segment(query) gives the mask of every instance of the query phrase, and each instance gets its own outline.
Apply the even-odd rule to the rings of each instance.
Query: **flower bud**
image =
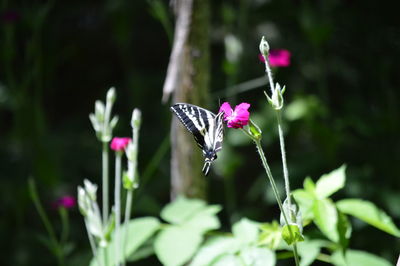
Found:
[[[108,90],[106,98],[107,99],[107,103],[111,103],[111,104],[115,102],[116,98],[116,94],[115,89],[116,88],[112,87]]]
[[[85,178],[84,183],[85,190],[91,201],[96,201],[97,185],[92,183],[87,179],[86,180]]]
[[[139,127],[140,127],[141,121],[141,113],[140,109],[136,108],[133,111],[131,120],[131,124],[132,128]]]
[[[99,100],[98,99],[95,103],[95,115],[97,119],[99,122],[103,122],[104,121],[104,117],[105,107],[103,103]]]
[[[264,36],[263,36],[260,43],[259,48],[260,51],[262,55],[264,55],[265,58],[267,58],[269,51],[269,45],[267,41],[266,41]]]

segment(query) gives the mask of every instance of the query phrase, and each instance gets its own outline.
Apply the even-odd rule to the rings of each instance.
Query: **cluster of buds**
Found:
[[[112,137],[112,131],[116,125],[118,121],[118,116],[114,116],[110,121],[111,114],[111,110],[116,98],[116,94],[114,86],[108,90],[106,100],[106,104],[99,100],[95,101],[95,113],[90,113],[89,118],[96,133],[97,138],[102,142],[109,142]]]
[[[112,214],[110,218],[106,224],[103,224],[101,215],[100,210],[97,203],[97,185],[90,182],[89,180],[85,179],[84,182],[84,187],[78,186],[78,203],[79,209],[85,220],[88,231],[91,235],[95,236],[101,246],[106,246],[110,240],[110,237],[113,230],[114,224],[114,215]]]

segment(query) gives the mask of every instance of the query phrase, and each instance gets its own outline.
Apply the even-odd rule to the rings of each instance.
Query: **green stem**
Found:
[[[121,197],[121,162],[122,152],[117,151],[116,153],[115,170],[115,180],[114,201],[116,218],[115,239],[115,258],[116,264],[114,265],[120,265],[120,263],[123,259],[123,257],[121,257],[121,240],[120,236],[121,214],[121,201],[120,203]]]
[[[286,197],[288,201],[289,207],[290,205],[289,209],[291,209],[291,194],[289,176],[287,165],[286,156],[285,145],[282,127],[282,123],[281,114],[280,110],[276,110],[277,119],[278,123],[278,128],[280,143],[282,162],[284,177],[285,185]],[[292,216],[291,218],[290,216],[291,220],[292,222]]]
[[[88,235],[89,241],[93,255],[93,256],[97,262],[97,265],[99,266],[103,266],[103,264],[99,257],[98,256],[97,249],[95,243],[94,237],[93,236],[90,232],[88,226],[86,218],[85,217],[84,221],[86,229]]]
[[[124,227],[125,233],[124,231],[123,240],[123,256],[125,256],[126,245],[127,237],[129,233],[128,228],[128,223],[130,219],[132,206],[133,193],[133,189],[129,189],[127,193],[126,204],[125,208]],[[125,265],[125,260],[123,260],[123,265]]]
[[[103,142],[102,157],[102,209],[103,221],[103,225],[106,225],[108,217],[109,202],[108,197],[109,186],[108,169],[108,164],[109,166],[108,159],[108,142]]]
[[[59,242],[58,241],[54,230],[53,227],[48,218],[40,201],[36,187],[35,182],[31,177],[28,181],[29,191],[34,204],[42,221],[49,236],[51,242],[53,246],[52,250],[57,259],[60,266],[65,264],[64,263],[64,258],[62,249]]]
[[[261,145],[261,141],[253,138],[254,141],[256,145],[257,149],[270,182],[272,189],[280,210],[282,214],[286,224],[289,225],[289,221],[285,212],[284,211],[282,201],[281,201],[277,187],[268,164],[264,153]],[[296,242],[293,245],[293,253],[295,258],[295,262],[297,266],[299,265],[299,261]],[[293,237],[294,235],[292,231],[290,225],[288,228],[291,235]]]
[[[69,217],[67,209],[63,207],[59,207],[59,212],[61,220],[62,225],[60,241],[61,245],[65,244],[65,243],[67,240],[69,233]]]

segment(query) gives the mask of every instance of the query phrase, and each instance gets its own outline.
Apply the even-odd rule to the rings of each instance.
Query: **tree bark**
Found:
[[[208,100],[209,70],[209,5],[208,0],[182,0],[176,2],[177,12],[177,20],[175,31],[174,47],[171,56],[171,60],[175,57],[176,65],[171,69],[171,62],[168,69],[168,75],[172,72],[176,74],[171,79],[167,76],[166,83],[164,87],[164,101],[166,93],[173,93],[172,97],[173,103],[182,102],[194,104],[205,107]],[[180,122],[173,116],[171,127],[171,144],[172,149],[171,168],[171,198],[173,199],[180,194],[189,197],[202,198],[206,198],[206,180],[201,170],[203,165],[204,159],[201,151],[197,146],[192,136]],[[190,23],[180,21],[181,16],[190,18]],[[193,1],[188,11],[187,1]],[[183,43],[178,37],[182,38],[182,36],[186,38]],[[184,25],[188,27],[186,30],[186,36],[181,32],[185,33]],[[177,43],[180,50],[174,49]],[[167,82],[173,80],[169,85]]]

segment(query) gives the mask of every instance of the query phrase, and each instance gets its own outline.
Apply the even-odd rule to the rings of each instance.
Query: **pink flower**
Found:
[[[269,62],[272,67],[288,67],[290,64],[290,60],[291,54],[288,50],[282,49],[276,49],[274,50],[270,50],[268,56]]]
[[[114,137],[111,142],[110,146],[112,150],[117,151],[121,151],[125,150],[125,149],[131,140],[131,138],[125,137],[119,138],[121,137]]]
[[[227,126],[230,128],[243,128],[243,126],[247,125],[249,121],[249,118],[250,114],[248,110],[250,106],[250,104],[246,103],[242,103],[236,106],[234,110],[233,110],[228,102],[224,102],[221,106],[219,110],[219,112],[224,112],[224,120],[227,121]]]
[[[76,204],[76,199],[72,196],[63,196],[56,201],[55,205],[57,208],[62,207],[66,208],[67,209],[73,208]]]

